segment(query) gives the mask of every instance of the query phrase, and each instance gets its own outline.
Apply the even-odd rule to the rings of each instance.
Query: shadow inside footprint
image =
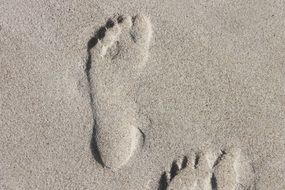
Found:
[[[212,190],[217,190],[217,180],[214,174],[213,173],[210,181]]]
[[[185,155],[180,161],[182,162],[177,162],[179,161],[175,160],[172,162],[171,167],[169,172],[163,172],[160,178],[159,183],[157,190],[167,190],[168,186],[169,188],[169,184],[173,179],[173,178],[179,174],[179,172],[180,172],[187,167],[188,163],[188,159]]]
[[[100,27],[89,40],[87,44],[87,59],[85,65],[85,73],[89,88],[90,105],[92,113],[93,131],[90,145],[93,156],[102,166],[110,169],[116,171],[130,159],[139,147],[144,145],[145,135],[140,128],[145,123],[140,116],[139,109],[134,96],[136,95],[129,90],[136,91],[136,87],[135,82],[139,81],[141,70],[145,65],[146,59],[148,56],[149,43],[151,35],[151,27],[148,18],[141,15],[132,20],[132,16],[117,16],[107,21],[105,25]],[[137,41],[131,40],[131,34],[135,32]],[[135,64],[128,63],[133,61]]]
[[[181,161],[174,160],[169,171],[170,172],[166,171],[161,175],[157,190],[178,189],[196,189],[194,190],[207,189],[216,190],[218,189],[225,190],[229,189],[250,190],[256,189],[255,173],[254,169],[251,164],[247,157],[241,153],[239,149],[235,148],[236,149],[225,150],[221,150],[215,153],[209,154],[198,152],[191,158],[190,165],[188,165],[188,159],[185,155]],[[181,172],[186,166],[190,166],[186,172]]]
[[[96,120],[94,119],[93,131],[90,145],[91,151],[93,156],[96,161],[104,167],[105,166],[101,157],[99,151],[95,137],[96,135]]]
[[[105,35],[106,30],[105,27],[101,27],[96,33],[95,36],[90,39],[87,44],[87,60],[85,66],[85,72],[87,77],[89,88],[90,90],[90,79],[91,59],[91,55],[90,50],[94,47],[95,47],[99,40],[100,39],[104,37]],[[93,114],[93,131],[91,139],[90,148],[93,156],[96,161],[104,167],[104,164],[100,155],[95,137],[96,135],[96,130],[97,124],[96,120]],[[89,92],[91,108],[93,109],[93,106],[94,100],[92,95],[91,92]],[[94,110],[92,110],[92,113],[94,113]]]
[[[165,171],[161,176],[159,183],[159,185],[158,190],[166,190],[168,186],[168,179],[167,174]]]
[[[91,89],[91,83],[90,70],[92,66],[91,59],[92,59],[91,52],[90,54],[91,49],[95,47],[96,46],[100,39],[104,38],[107,29],[111,28],[114,26],[114,22],[110,19],[109,19],[106,24],[106,25],[99,28],[95,33],[93,37],[88,41],[87,46],[87,58],[85,66],[85,74],[86,74],[89,87],[89,89]],[[104,167],[105,167],[105,165],[100,155],[100,154],[95,137],[96,137],[96,132],[97,124],[94,114],[93,116],[93,131],[90,144],[90,148],[93,156],[96,161]],[[93,109],[94,100],[90,90],[89,90],[90,102],[92,110],[92,113],[96,112]]]

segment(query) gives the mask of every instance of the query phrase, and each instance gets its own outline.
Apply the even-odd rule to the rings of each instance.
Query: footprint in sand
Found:
[[[92,39],[88,43],[88,60],[86,66],[86,72],[89,84],[90,90],[91,105],[94,119],[94,131],[91,145],[94,152],[94,155],[101,164],[106,167],[115,170],[126,164],[142,141],[143,135],[140,129],[142,122],[138,112],[138,107],[134,100],[135,84],[141,72],[144,68],[147,60],[152,31],[150,22],[148,18],[142,15],[138,15],[134,17],[126,16],[118,16],[107,21],[106,25],[100,28]]]
[[[232,150],[228,151],[221,151],[214,154],[206,155],[202,153],[197,153],[188,157],[185,157],[179,161],[174,161],[170,170],[170,172],[164,172],[161,177],[159,183],[158,190],[255,190],[255,184],[254,171],[249,161],[241,154],[239,150]]]

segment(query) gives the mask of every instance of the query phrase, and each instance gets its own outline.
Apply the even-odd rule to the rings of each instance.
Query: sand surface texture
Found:
[[[71,0],[63,1],[47,0],[19,1],[0,0],[0,173],[0,190],[44,189],[130,190],[285,190],[285,1],[281,0],[232,0],[228,1],[186,0],[157,1],[143,0],[126,1]]]

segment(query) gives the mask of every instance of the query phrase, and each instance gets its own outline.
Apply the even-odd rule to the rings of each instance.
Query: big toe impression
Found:
[[[133,19],[133,25],[131,31],[131,35],[133,39],[136,43],[144,44],[148,46],[151,39],[152,32],[152,28],[151,23],[148,17],[145,16],[141,14],[134,16]]]

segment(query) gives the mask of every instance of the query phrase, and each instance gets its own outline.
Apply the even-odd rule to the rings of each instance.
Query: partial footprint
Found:
[[[88,42],[88,52],[89,56],[86,66],[86,72],[90,88],[90,92],[91,104],[93,112],[94,122],[94,132],[92,141],[93,151],[97,150],[99,155],[99,159],[102,165],[115,170],[126,164],[133,154],[142,139],[142,134],[140,129],[142,122],[138,113],[137,105],[134,100],[134,86],[142,70],[145,66],[147,60],[150,41],[152,32],[150,22],[147,17],[140,15],[133,17],[127,16],[120,16],[108,20],[105,26],[100,28],[93,38]]]
[[[220,155],[218,157],[215,161],[212,167],[212,176],[211,178],[212,184],[215,184],[212,189],[223,190],[255,190],[255,184],[254,171],[252,166],[249,161],[245,156],[238,148],[234,150],[226,151],[220,151]]]
[[[167,180],[163,180],[166,182],[160,181],[158,189],[159,190],[208,190],[210,187],[210,181],[211,171],[208,165],[208,163],[206,159],[206,156],[201,153],[197,153],[189,156],[186,156],[183,158],[184,162],[182,162],[184,166],[185,167],[181,167],[179,164],[177,168],[174,173],[171,168],[170,172],[166,172],[162,175],[161,179],[162,179],[164,178],[164,175],[167,176]],[[174,163],[177,165],[176,161],[172,164],[172,169],[173,167]]]
[[[158,190],[254,190],[255,186],[254,172],[252,167],[248,160],[237,150],[232,151],[221,151],[215,154],[211,153],[206,155],[202,153],[197,153],[183,158],[184,162],[183,167],[175,161],[172,166],[169,172],[164,172],[161,177],[159,183]]]

